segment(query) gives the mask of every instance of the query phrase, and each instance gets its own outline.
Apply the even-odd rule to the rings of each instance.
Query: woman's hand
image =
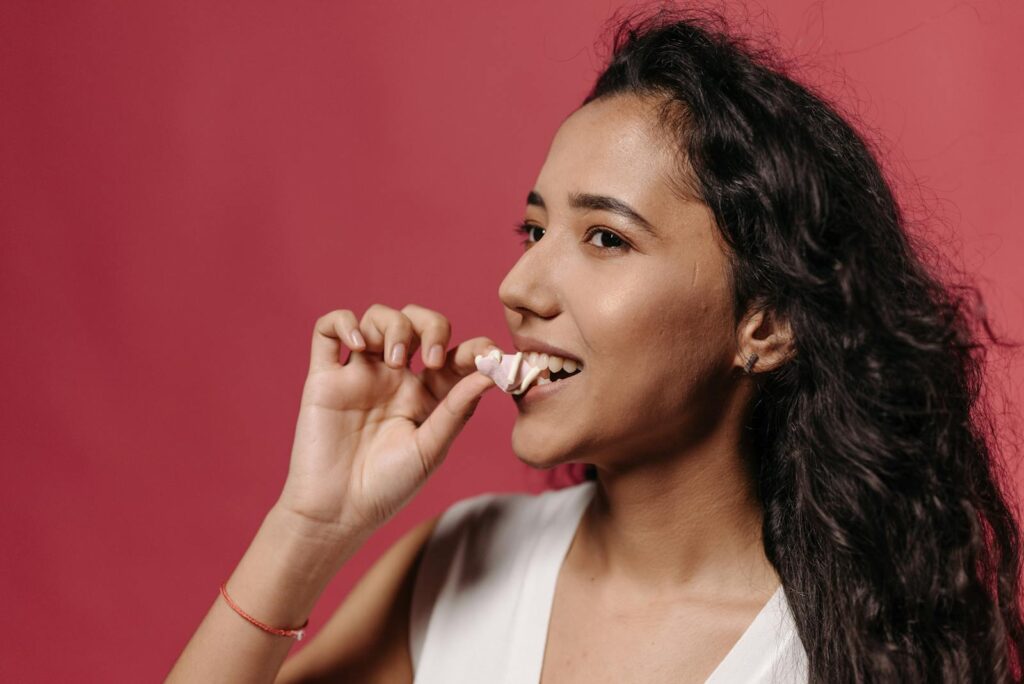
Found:
[[[374,303],[358,321],[351,310],[334,310],[317,320],[313,336],[310,366],[303,390],[288,475],[277,506],[342,535],[365,535],[382,525],[410,500],[444,459],[451,444],[473,412],[482,394],[495,384],[475,368],[474,358],[497,346],[486,337],[471,338],[446,353],[451,331],[448,319],[436,312],[410,303],[400,311]],[[421,349],[426,368],[417,376],[406,365],[417,349]],[[338,360],[343,346],[352,352],[344,366]]]

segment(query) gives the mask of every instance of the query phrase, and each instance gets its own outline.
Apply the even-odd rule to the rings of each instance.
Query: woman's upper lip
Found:
[[[527,352],[533,351],[542,353],[553,354],[560,357],[574,360],[582,365],[582,362],[579,357],[564,349],[541,341],[533,338],[520,335],[512,334],[513,344],[518,351]]]

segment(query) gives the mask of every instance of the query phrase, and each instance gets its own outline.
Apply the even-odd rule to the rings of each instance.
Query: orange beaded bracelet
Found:
[[[267,632],[278,635],[294,638],[297,640],[302,640],[304,633],[304,629],[309,623],[308,618],[300,627],[293,629],[282,629],[272,627],[263,623],[244,612],[228,595],[226,591],[226,581],[220,585],[220,592],[231,608],[241,616],[254,625]]]

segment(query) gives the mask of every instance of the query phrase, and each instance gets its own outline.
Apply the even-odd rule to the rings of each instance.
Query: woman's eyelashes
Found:
[[[586,241],[589,244],[594,244],[592,241],[594,237],[605,236],[610,240],[611,244],[604,244],[605,240],[601,239],[597,241],[602,244],[594,245],[604,249],[625,250],[629,245],[619,236],[615,233],[603,228],[596,228],[589,232]]]
[[[616,233],[604,228],[594,228],[587,232],[585,242],[604,251],[625,251],[631,247],[628,243]],[[521,243],[525,247],[539,241],[545,232],[545,229],[538,225],[526,222],[515,224],[515,232],[525,236]],[[598,237],[597,243],[593,242],[594,237]]]
[[[521,244],[525,247],[540,239],[534,240],[531,239],[534,230],[544,231],[540,226],[524,222],[515,224],[515,233],[525,236],[521,241]]]

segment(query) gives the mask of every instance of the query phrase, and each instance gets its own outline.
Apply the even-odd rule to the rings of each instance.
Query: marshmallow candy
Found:
[[[486,355],[476,355],[475,364],[478,370],[492,379],[502,391],[512,394],[521,394],[527,390],[531,383],[539,377],[543,369],[534,367],[523,359],[523,353],[503,354],[499,349],[493,349]]]

